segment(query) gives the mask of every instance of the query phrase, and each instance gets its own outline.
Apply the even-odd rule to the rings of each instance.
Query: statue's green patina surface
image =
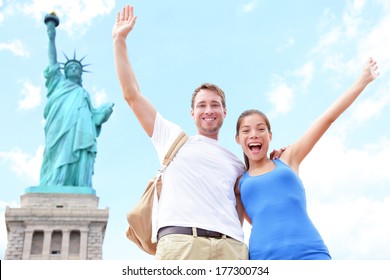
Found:
[[[82,74],[85,70],[81,60],[76,59],[75,55],[64,63],[62,74],[60,64],[57,60],[57,52],[55,43],[56,31],[59,21],[54,12],[45,18],[49,43],[48,49],[49,65],[43,73],[46,80],[47,96],[47,103],[44,110],[45,126],[45,147],[40,175],[40,186],[28,188],[26,192],[54,192],[77,193],[94,193],[92,186],[92,176],[94,172],[94,163],[97,151],[97,144],[96,140],[100,133],[102,124],[108,120],[112,112],[113,104],[104,104],[97,108],[92,106],[89,94],[82,86]]]

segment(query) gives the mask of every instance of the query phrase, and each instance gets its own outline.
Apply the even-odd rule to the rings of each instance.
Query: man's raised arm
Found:
[[[134,10],[132,6],[128,5],[122,8],[122,12],[117,13],[116,21],[113,28],[112,33],[113,40],[114,58],[116,70],[124,98],[131,108],[147,134],[151,137],[153,133],[154,123],[155,117],[157,112],[154,106],[142,95],[135,75],[129,60],[126,40],[128,35],[133,28],[137,18],[134,14]]]

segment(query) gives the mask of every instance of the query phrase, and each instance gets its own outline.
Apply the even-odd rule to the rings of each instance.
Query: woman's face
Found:
[[[264,118],[258,114],[254,113],[247,116],[242,119],[240,125],[238,133],[236,137],[236,142],[241,145],[243,151],[250,161],[257,161],[266,158],[268,153],[269,145],[272,139],[272,133],[268,129],[267,124]]]

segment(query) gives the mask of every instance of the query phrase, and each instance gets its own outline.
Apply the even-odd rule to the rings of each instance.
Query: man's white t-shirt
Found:
[[[240,241],[244,242],[244,235],[235,206],[236,202],[234,187],[236,180],[245,170],[242,161],[232,153],[220,145],[218,141],[201,135],[190,136],[165,171],[162,178],[163,186],[158,206],[156,230],[162,227],[169,226],[195,227],[207,230],[220,232]],[[152,139],[152,141],[157,151],[161,163],[163,162],[165,154],[182,130],[179,126],[165,119],[157,112]]]

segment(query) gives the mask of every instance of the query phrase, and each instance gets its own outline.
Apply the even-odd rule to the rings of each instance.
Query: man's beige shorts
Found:
[[[157,250],[155,258],[157,260],[248,260],[248,249],[246,244],[231,238],[226,237],[220,238],[213,238],[179,234],[170,234],[162,237],[157,244]]]

